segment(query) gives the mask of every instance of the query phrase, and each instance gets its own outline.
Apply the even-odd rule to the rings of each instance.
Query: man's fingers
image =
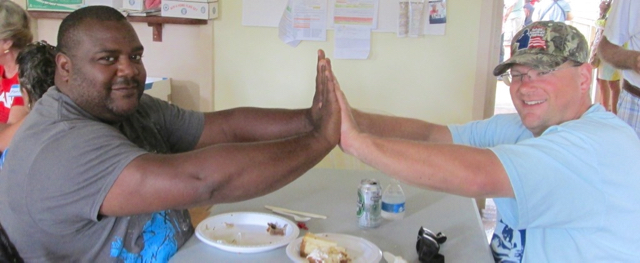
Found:
[[[319,49],[318,52],[318,61],[323,60],[321,59],[325,59],[325,54],[323,50],[321,49]]]

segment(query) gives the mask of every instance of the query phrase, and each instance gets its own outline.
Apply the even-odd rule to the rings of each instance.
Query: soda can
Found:
[[[382,189],[377,180],[373,179],[362,179],[358,190],[357,215],[359,227],[364,228],[374,228],[379,226],[382,222],[381,211],[381,203]]]

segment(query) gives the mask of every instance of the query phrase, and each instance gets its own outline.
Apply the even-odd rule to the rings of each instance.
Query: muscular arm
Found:
[[[602,39],[598,47],[598,53],[601,59],[613,65],[614,67],[622,69],[630,69],[640,74],[640,52],[638,51],[624,49],[623,47],[615,45],[608,40],[606,36],[602,38]]]
[[[312,128],[308,117],[309,109],[290,110],[286,109],[237,108],[217,112],[213,112],[205,114],[205,125],[203,133],[196,148],[200,148],[221,143],[240,142],[251,142],[269,140],[284,138],[300,134],[305,132],[309,132]]]
[[[307,109],[294,110],[276,109],[239,108],[216,112],[208,113],[205,116],[205,127],[196,148],[201,148],[219,143],[240,142],[251,142],[284,138],[296,135],[310,131],[313,127],[312,123],[319,118],[321,106],[324,99],[322,88],[334,83],[329,83],[322,69],[325,57],[324,51],[318,50],[318,61],[316,69],[317,72],[315,81],[316,89],[311,108]],[[331,74],[330,63],[326,64],[328,70],[327,74]]]
[[[221,144],[181,154],[169,155],[145,154],[135,159],[123,170],[106,197],[101,208],[101,214],[115,216],[119,216],[156,211],[172,208],[186,208],[201,205],[239,201],[261,196],[280,188],[297,178],[320,161],[335,145],[317,134],[308,133],[291,138],[264,142],[248,143]]]

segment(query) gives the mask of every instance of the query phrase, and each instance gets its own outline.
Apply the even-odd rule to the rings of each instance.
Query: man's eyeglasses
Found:
[[[543,77],[553,72],[569,68],[580,66],[583,63],[574,63],[564,67],[562,65],[552,69],[543,71],[538,71],[534,69],[531,69],[523,73],[515,71],[510,70],[502,75],[501,76],[505,84],[509,85],[514,84],[518,84],[522,83],[525,79],[529,81],[535,80]]]

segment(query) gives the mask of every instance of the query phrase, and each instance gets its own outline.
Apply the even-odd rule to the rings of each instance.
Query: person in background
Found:
[[[504,0],[503,19],[502,37],[503,45],[501,48],[500,62],[504,61],[504,50],[508,50],[510,47],[511,41],[515,33],[523,27],[525,18],[524,4],[524,0]]]
[[[573,15],[571,12],[571,7],[570,3],[564,0],[541,0],[535,7],[532,17],[532,21],[555,21],[560,22],[573,20]]]
[[[496,262],[632,262],[640,258],[640,252],[635,245],[640,241],[640,229],[636,226],[640,218],[640,175],[640,140],[631,127],[599,104],[592,104],[590,94],[592,67],[588,62],[589,48],[586,39],[577,29],[562,22],[541,21],[532,23],[516,34],[512,43],[511,58],[498,65],[493,72],[496,77],[508,71],[511,78],[510,92],[517,114],[499,114],[485,120],[473,121],[466,124],[445,126],[414,119],[373,114],[352,109],[338,86],[338,97],[342,112],[342,120],[340,146],[343,151],[390,176],[419,187],[476,198],[493,198],[499,215],[491,246]]]
[[[0,174],[0,221],[22,257],[29,262],[166,262],[194,233],[186,208],[245,200],[265,195],[290,183],[315,165],[337,145],[340,134],[340,115],[330,63],[322,51],[318,51],[316,90],[311,107],[306,109],[276,109],[238,108],[206,113],[185,110],[143,93],[146,73],[142,59],[144,48],[132,26],[118,10],[104,6],[88,6],[70,13],[60,24],[57,43],[55,83],[33,107],[14,138]]]
[[[612,4],[604,31],[604,36],[598,46],[598,53],[601,59],[622,70],[623,81],[621,94],[620,94],[617,107],[617,115],[635,129],[636,133],[640,136],[640,25],[640,1],[631,0],[616,0]],[[624,48],[625,42],[628,46],[627,50]]]
[[[532,23],[532,16],[535,9],[535,8],[531,0],[525,0],[524,11],[525,11],[525,15],[524,26],[526,26]]]
[[[0,151],[4,151],[8,145],[13,135],[15,129],[11,130],[10,127],[25,117],[28,111],[25,107],[23,99],[19,96],[18,67],[16,63],[16,58],[18,54],[28,43],[32,42],[33,37],[30,28],[30,23],[28,15],[25,10],[10,0],[0,0],[0,105]]]
[[[620,71],[615,68],[610,64],[601,60],[598,56],[597,50],[600,42],[603,36],[603,33],[611,3],[609,0],[602,0],[599,5],[600,13],[599,18],[596,22],[595,25],[597,29],[594,39],[590,47],[591,47],[590,63],[597,68],[597,87],[601,95],[600,100],[603,106],[609,111],[612,111],[615,115],[617,112],[617,105],[620,92]]]
[[[55,67],[55,58],[56,52],[55,47],[44,41],[37,42],[28,44],[17,56],[16,62],[21,70],[18,74],[21,95],[26,104],[26,109],[29,111],[48,89],[54,85]],[[24,118],[7,128],[5,132],[15,134],[15,132],[20,126],[24,120]],[[0,157],[0,169],[2,169],[6,155],[10,149],[5,148]]]

